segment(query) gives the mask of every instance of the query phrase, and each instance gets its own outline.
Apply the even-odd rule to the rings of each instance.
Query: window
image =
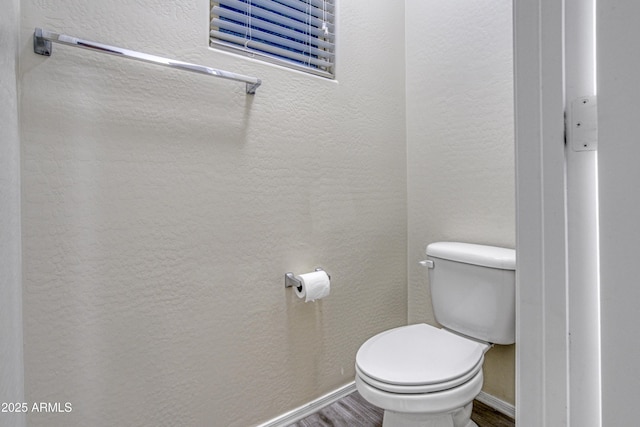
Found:
[[[210,45],[215,48],[229,50],[330,78],[334,78],[334,0],[211,0]]]

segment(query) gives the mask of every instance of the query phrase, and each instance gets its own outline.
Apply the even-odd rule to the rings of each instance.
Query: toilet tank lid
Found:
[[[508,270],[515,270],[516,262],[516,254],[514,249],[475,244],[456,242],[436,242],[428,245],[426,249],[426,254],[432,257],[487,267]]]

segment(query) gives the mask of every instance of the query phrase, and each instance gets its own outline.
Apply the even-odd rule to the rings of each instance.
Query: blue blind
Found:
[[[332,78],[334,77],[334,49],[335,29],[334,0],[211,0],[210,43],[212,47],[228,49],[275,62],[284,65]]]

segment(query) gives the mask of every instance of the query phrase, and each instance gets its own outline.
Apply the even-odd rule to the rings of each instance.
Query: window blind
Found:
[[[335,51],[335,21],[334,0],[211,0],[210,46],[230,50],[327,77],[334,78]]]

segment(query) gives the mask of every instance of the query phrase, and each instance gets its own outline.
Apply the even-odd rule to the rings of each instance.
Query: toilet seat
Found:
[[[368,376],[360,370],[358,366],[355,367],[356,373],[362,380],[371,386],[387,392],[402,394],[420,394],[437,392],[454,388],[469,381],[477,375],[482,368],[483,357],[474,368],[466,374],[460,377],[447,382],[431,384],[417,385],[404,385],[392,384],[377,380]]]
[[[428,393],[402,394],[384,391],[368,384],[359,375],[355,376],[356,387],[361,396],[370,403],[387,411],[416,414],[446,414],[463,408],[470,403],[481,392],[483,381],[483,374],[481,369],[477,374],[465,383],[451,389]]]
[[[356,373],[363,381],[380,390],[395,393],[406,394],[431,393],[453,388],[465,383],[476,376],[482,367],[485,353],[489,345],[459,336],[448,331],[425,324],[416,324],[397,328],[383,332],[371,338],[362,345],[356,356]]]

